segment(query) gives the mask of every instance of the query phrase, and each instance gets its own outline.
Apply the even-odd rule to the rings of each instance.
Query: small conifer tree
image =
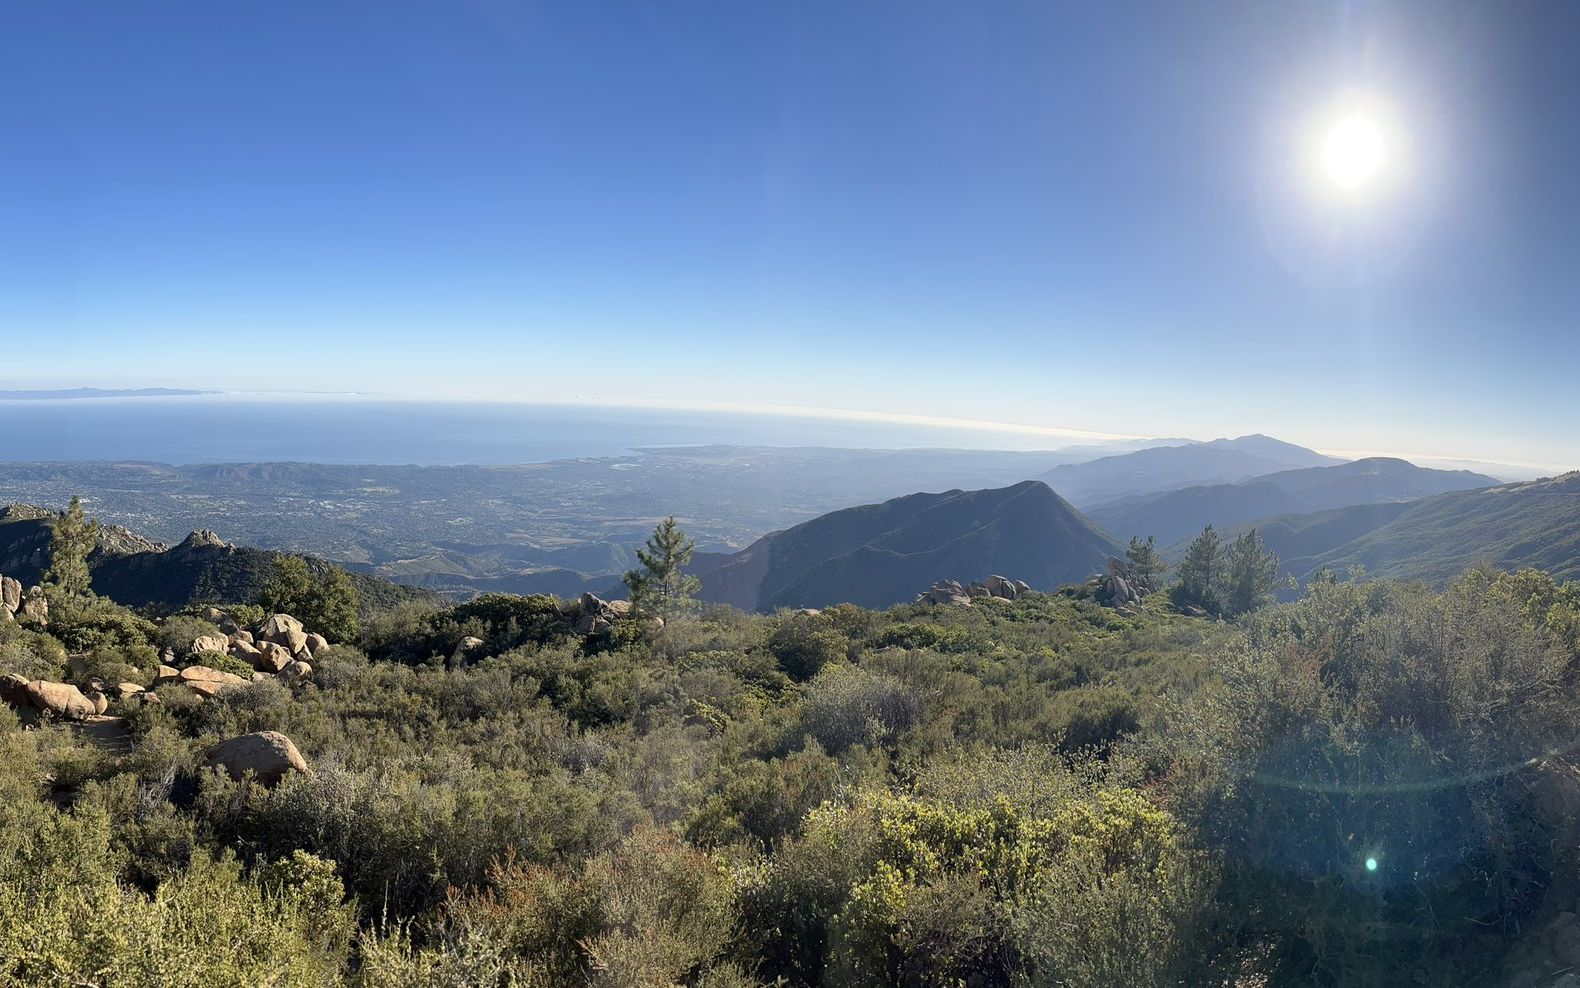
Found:
[[[690,608],[693,596],[700,590],[700,579],[683,571],[692,560],[695,544],[679,526],[675,517],[669,516],[657,526],[643,548],[637,550],[637,557],[642,566],[625,574],[624,581],[630,592],[633,606],[639,611],[660,616],[667,621]]]
[[[91,576],[87,560],[94,547],[99,525],[97,521],[85,518],[79,496],[74,495],[66,511],[51,522],[50,565],[43,577],[43,582],[68,597],[84,597],[91,593]]]

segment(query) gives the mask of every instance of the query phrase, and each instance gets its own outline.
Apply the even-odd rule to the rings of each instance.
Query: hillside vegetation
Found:
[[[131,683],[102,713],[58,718],[0,705],[0,983],[123,985],[805,985],[1544,984],[1572,958],[1580,789],[1566,755],[1580,736],[1580,593],[1541,574],[1476,571],[1440,591],[1383,581],[1318,583],[1297,603],[1261,607],[1233,622],[1174,613],[1164,592],[1119,610],[1077,588],[962,604],[755,614],[668,600],[669,621],[607,602],[495,595],[440,609],[414,602],[364,621],[357,642],[323,643],[244,601],[152,619],[103,600],[50,588],[47,625],[26,614],[0,626],[0,671],[28,681]],[[193,664],[227,627],[311,647],[311,671],[198,688],[158,668],[161,645]],[[225,760],[238,743],[294,754],[266,776]]]
[[[1166,545],[1191,535],[1210,523],[1221,529],[1275,515],[1312,513],[1351,506],[1410,500],[1447,492],[1497,486],[1496,478],[1463,470],[1453,471],[1422,468],[1397,458],[1375,457],[1342,464],[1273,473],[1236,484],[1201,486],[1130,498],[1090,508],[1086,514],[1111,533],[1154,535]]]
[[[1407,502],[1353,506],[1307,515],[1280,516],[1225,529],[1226,537],[1255,527],[1284,561],[1285,571],[1304,581],[1320,570],[1344,573],[1357,564],[1373,575],[1444,583],[1466,568],[1484,564],[1509,569],[1525,567],[1541,569],[1564,579],[1580,578],[1580,473],[1572,472],[1552,478],[1442,494]],[[1173,559],[1182,553],[1185,545],[1177,543],[1167,554]]]

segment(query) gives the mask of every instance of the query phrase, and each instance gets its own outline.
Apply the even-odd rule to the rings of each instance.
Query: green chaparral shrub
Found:
[[[153,622],[106,598],[94,596],[68,596],[57,591],[49,593],[50,605],[48,633],[57,639],[71,652],[89,652],[97,650],[146,650],[157,635],[157,629]]]
[[[110,646],[100,645],[83,656],[82,674],[73,678],[82,683],[96,677],[111,686],[123,682],[145,684],[151,681],[158,668],[158,654],[151,645],[126,646]]]
[[[28,680],[44,679],[56,681],[64,679],[67,651],[60,642],[47,634],[24,629],[15,624],[0,624],[0,675],[8,673],[19,675]]]
[[[1537,893],[1567,869],[1562,782],[1544,763],[1580,736],[1576,670],[1570,653],[1545,621],[1552,605],[1525,607],[1516,581],[1474,572],[1444,592],[1390,583],[1317,584],[1303,601],[1264,613],[1248,625],[1244,644],[1220,657],[1215,681],[1173,717],[1155,744],[1169,762],[1168,777],[1181,811],[1224,857],[1224,909],[1246,922],[1246,934],[1279,944],[1279,970],[1320,984],[1394,984],[1415,978],[1443,984],[1477,976],[1475,965],[1488,963],[1487,930],[1512,930],[1541,902]]]
[[[1303,600],[1225,621],[1170,612],[1160,594],[1129,618],[1077,597],[1036,594],[964,608],[831,609],[766,617],[706,606],[658,632],[582,637],[549,598],[501,596],[369,620],[361,642],[315,653],[310,679],[250,683],[206,700],[178,683],[159,687],[160,704],[112,700],[120,726],[31,725],[30,714],[0,710],[0,983],[193,984],[488,984],[880,985],[1497,984],[1497,954],[1550,914],[1580,859],[1564,753],[1580,734],[1580,592],[1543,574],[1473,571],[1448,589],[1319,580]],[[201,764],[215,740],[262,729],[286,733],[313,769],[273,787],[235,782]],[[67,651],[57,636],[0,624],[0,671],[63,680]],[[72,663],[77,677],[142,671],[148,648],[104,639]],[[184,647],[214,626],[180,614],[152,632]],[[189,950],[192,965],[179,969],[129,951],[132,940]],[[465,633],[486,641],[462,669],[442,662]],[[125,616],[109,609],[75,629],[114,628]]]
[[[893,676],[848,663],[841,663],[825,667],[808,685],[804,705],[804,715],[808,731],[830,753],[837,754],[854,745],[875,743],[891,737],[915,723],[922,714],[922,699],[915,691]]]
[[[1142,714],[1139,702],[1128,692],[1111,685],[1077,687],[1057,693],[1048,704],[1048,711],[1053,728],[1066,747],[1073,749],[1108,746],[1122,736],[1139,730]]]
[[[683,984],[745,985],[750,983],[724,955],[735,933],[734,880],[730,869],[661,830],[640,827],[612,850],[593,857],[580,869],[502,864],[493,871],[487,892],[455,894],[445,905],[430,946],[416,948],[406,936],[364,945],[364,956],[375,982],[510,985],[660,985]]]
[[[278,557],[255,603],[263,614],[283,613],[291,615],[301,621],[307,631],[322,634],[332,642],[355,642],[360,632],[358,592],[345,570],[333,566],[314,568],[302,556],[285,555]]]
[[[849,659],[852,646],[850,639],[832,628],[819,616],[792,614],[776,615],[777,624],[768,636],[765,646],[774,656],[782,670],[792,679],[803,682],[812,678],[828,664]]]
[[[405,605],[371,620],[360,642],[365,651],[376,660],[412,663],[450,656],[463,637],[477,637],[485,643],[474,655],[474,659],[495,655],[526,645],[549,645],[575,637],[572,621],[561,613],[559,602],[551,596],[490,593],[453,607],[437,610],[419,604]]]
[[[166,619],[158,629],[154,642],[159,648],[171,650],[179,661],[190,655],[194,640],[203,637],[213,637],[222,639],[226,637],[217,625],[202,618],[191,615],[176,615]]]
[[[331,985],[340,983],[348,960],[346,946],[354,923],[328,863],[303,864],[306,877],[296,882],[291,875],[262,884],[245,876],[235,859],[195,853],[189,865],[148,894],[118,882],[109,819],[101,812],[66,814],[38,804],[0,809],[0,982],[11,984],[108,984],[152,988],[156,986]]]
[[[847,804],[828,803],[808,816],[802,837],[785,845],[742,884],[742,914],[765,973],[808,984],[942,985],[968,982],[1097,985],[1166,983],[1186,966],[1191,933],[1210,900],[1210,870],[1186,847],[1177,821],[1132,790],[1116,789],[1068,802],[1050,815],[1039,814],[1001,793],[988,802],[948,800],[866,789]],[[1152,940],[1139,948],[1131,939],[1142,929]]]

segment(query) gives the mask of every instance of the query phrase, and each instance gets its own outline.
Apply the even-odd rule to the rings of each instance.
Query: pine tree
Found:
[[[1177,604],[1195,606],[1214,612],[1219,608],[1214,592],[1220,578],[1220,539],[1210,523],[1189,546],[1177,569],[1179,579],[1173,590],[1174,599]]]
[[[1222,571],[1224,586],[1219,596],[1226,614],[1236,615],[1250,612],[1274,600],[1279,561],[1277,556],[1268,550],[1258,531],[1254,528],[1236,539],[1227,550]]]
[[[80,497],[74,495],[67,510],[51,522],[50,565],[43,577],[43,582],[69,597],[82,597],[91,593],[91,577],[87,559],[94,547],[99,525],[97,521],[84,518]]]
[[[690,607],[692,596],[700,590],[700,579],[683,571],[693,557],[695,543],[686,536],[674,517],[670,516],[657,526],[643,548],[636,551],[642,568],[625,573],[624,582],[630,591],[633,606],[640,611],[661,616],[667,621]]]
[[[1167,567],[1156,549],[1156,537],[1149,535],[1144,541],[1138,536],[1132,538],[1126,551],[1126,567],[1145,587],[1149,592],[1158,589],[1159,581]]]

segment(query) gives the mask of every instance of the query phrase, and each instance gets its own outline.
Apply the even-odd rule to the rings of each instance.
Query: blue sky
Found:
[[[0,9],[0,214],[0,386],[178,386],[524,400],[799,406],[952,417],[1123,434],[1209,436],[1261,431],[1320,447],[1580,465],[1580,409],[1570,382],[1580,362],[1580,118],[1571,103],[1580,86],[1580,6],[1570,4],[733,2],[448,3],[9,4]],[[1303,171],[1309,121],[1354,92],[1382,102],[1401,148],[1395,182],[1363,204],[1338,200]]]

